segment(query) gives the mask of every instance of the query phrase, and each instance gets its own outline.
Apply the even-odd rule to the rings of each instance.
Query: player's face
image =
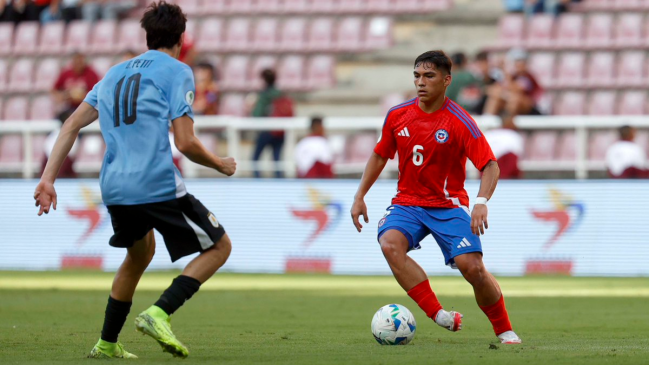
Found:
[[[417,94],[421,102],[425,103],[434,101],[445,95],[445,91],[451,81],[451,75],[448,75],[438,69],[434,64],[426,63],[421,63],[415,67],[413,74],[414,76],[414,83],[417,90]]]

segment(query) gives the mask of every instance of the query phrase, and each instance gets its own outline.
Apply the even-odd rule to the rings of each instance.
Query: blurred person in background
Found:
[[[97,73],[91,67],[86,64],[86,59],[84,55],[80,53],[74,53],[69,67],[61,71],[52,91],[53,97],[56,104],[55,109],[58,113],[74,111],[83,101],[86,95],[94,86],[99,80]]]
[[[184,63],[193,68],[194,66],[197,53],[194,46],[194,42],[193,38],[189,33],[185,33],[184,37],[184,41],[181,48],[180,52],[179,61]]]
[[[40,14],[44,8],[48,6],[51,0],[0,0],[0,21],[18,23],[22,21],[38,21],[40,18]]]
[[[279,90],[275,87],[276,77],[276,72],[270,69],[266,69],[261,72],[261,77],[264,83],[264,87],[256,96],[251,114],[252,117],[257,117],[261,118],[270,117],[289,117],[293,116],[292,102]],[[253,161],[257,164],[263,151],[269,146],[272,148],[273,158],[276,164],[275,169],[275,177],[282,178],[283,174],[278,164],[281,152],[284,142],[284,130],[278,131],[264,131],[260,132],[257,139],[253,157]],[[255,166],[254,177],[262,177],[259,169]]]
[[[467,69],[467,61],[464,53],[459,52],[451,55],[452,65],[452,81],[447,90],[447,96],[452,100],[456,102],[465,109],[469,110],[473,110],[480,101],[480,90],[478,81],[473,73]]]
[[[119,15],[136,7],[138,2],[134,1],[122,1],[100,0],[81,0],[82,4],[82,16],[84,20],[94,22],[100,18],[104,20],[118,20]]]
[[[52,0],[49,6],[44,9],[41,13],[40,20],[43,24],[50,22],[63,20],[67,23],[81,18],[81,9],[80,2],[83,0]]]
[[[548,13],[558,15],[564,12],[569,11],[569,7],[571,3],[579,2],[582,0],[527,0],[524,7],[525,13],[529,16],[535,14]]]
[[[295,156],[298,178],[334,178],[332,167],[333,165],[333,152],[325,135],[325,130],[322,117],[312,117],[310,127],[310,134],[301,140],[295,147]]]
[[[219,90],[216,81],[216,74],[214,66],[206,62],[202,62],[197,64],[194,71],[196,90],[196,94],[193,108],[196,115],[214,115],[218,114],[219,98]]]
[[[620,139],[608,148],[605,159],[608,172],[612,178],[629,179],[645,178],[649,177],[646,168],[646,155],[644,149],[640,145],[635,142],[636,128],[629,126],[623,126],[618,130]]]
[[[524,11],[525,7],[526,0],[503,0],[503,5],[506,11],[510,13],[521,13]]]
[[[521,172],[519,168],[518,163],[523,154],[524,148],[524,142],[522,137],[517,130],[512,116],[506,116],[502,118],[502,123],[501,127],[484,132],[485,137],[491,147],[500,169],[500,179],[521,179]]]
[[[543,90],[529,70],[527,64],[528,53],[521,49],[511,49],[507,55],[507,60],[511,66],[505,71],[504,81],[490,88],[484,111],[485,114],[498,115],[505,111],[511,116],[524,115],[541,115],[536,108],[536,101],[541,97]]]
[[[476,114],[483,114],[488,95],[493,85],[495,85],[504,79],[504,75],[501,69],[491,66],[489,62],[489,55],[487,51],[482,51],[476,54],[474,62],[474,67],[476,71],[476,75],[481,89],[480,94],[480,99],[472,111]]]

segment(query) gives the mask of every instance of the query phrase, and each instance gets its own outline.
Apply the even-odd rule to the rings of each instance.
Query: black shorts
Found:
[[[125,248],[132,247],[135,241],[140,240],[152,229],[156,229],[164,238],[165,244],[173,262],[185,256],[208,249],[221,239],[225,231],[216,218],[204,205],[190,194],[188,194],[180,198],[162,202],[137,205],[112,205],[107,207],[111,217],[114,233],[110,240],[110,246]]]

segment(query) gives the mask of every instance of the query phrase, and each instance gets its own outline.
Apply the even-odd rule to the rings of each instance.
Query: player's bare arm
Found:
[[[57,196],[54,187],[54,182],[64,161],[71,149],[79,134],[80,130],[98,119],[98,111],[89,104],[83,102],[69,118],[65,122],[62,127],[54,146],[40,181],[34,192],[35,205],[40,208],[38,214],[40,217],[43,213],[48,214],[52,205],[56,211],[57,201]]]
[[[228,176],[232,176],[236,170],[236,161],[231,157],[221,158],[209,152],[195,135],[193,125],[193,120],[186,115],[173,120],[174,140],[176,146],[180,152],[192,161],[196,163],[216,170]]]
[[[383,157],[376,153],[373,153],[367,164],[357,191],[354,198],[354,202],[351,209],[351,216],[354,224],[359,233],[363,227],[359,220],[361,214],[364,218],[365,223],[369,223],[366,205],[364,201],[364,197],[376,181],[383,170],[388,160],[389,159]]]
[[[487,164],[483,170],[478,198],[484,198],[489,201],[494,192],[499,178],[500,170],[497,162],[492,160]],[[487,204],[477,201],[473,209],[471,219],[471,228],[473,233],[479,236],[484,234],[486,229],[488,229],[488,222],[487,218],[488,214]]]

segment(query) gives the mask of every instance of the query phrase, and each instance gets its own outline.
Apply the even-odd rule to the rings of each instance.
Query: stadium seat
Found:
[[[128,50],[132,50],[136,52],[141,52],[147,50],[145,32],[141,27],[138,20],[134,19],[128,19],[122,21],[119,26],[119,33],[116,51],[121,52]]]
[[[311,22],[308,44],[308,51],[329,51],[333,50],[333,22],[331,18],[318,18]]]
[[[237,116],[241,117],[245,116],[245,97],[240,94],[226,94],[221,100],[219,108],[219,114],[224,115]]]
[[[585,94],[581,92],[564,92],[555,102],[555,114],[560,115],[585,115]]]
[[[361,52],[363,47],[363,22],[361,17],[349,17],[342,20],[338,25],[337,38],[337,51],[344,52]]]
[[[263,18],[258,20],[257,20],[253,37],[252,46],[252,51],[263,52],[269,52],[276,51],[278,47],[277,35],[278,31],[278,25],[277,18]]]
[[[583,44],[583,24],[584,20],[582,14],[569,13],[567,14],[562,14],[559,18],[555,42],[555,47],[562,49],[580,48]]]
[[[8,67],[7,63],[4,59],[0,59],[0,95],[6,91],[8,84]]]
[[[550,161],[555,160],[555,155],[557,147],[558,135],[556,131],[534,131],[528,139],[529,142],[525,144],[526,147],[524,153],[524,160],[535,161]]]
[[[575,52],[568,53],[564,53],[560,60],[557,81],[557,86],[565,88],[577,88],[583,86],[584,80],[585,55],[583,53]]]
[[[33,60],[29,59],[18,59],[13,65],[10,72],[9,77],[9,83],[7,91],[12,92],[30,92],[32,89],[33,67]]]
[[[10,23],[0,23],[0,55],[8,55],[11,53],[14,30],[14,24]]]
[[[38,53],[42,55],[60,55],[63,50],[63,44],[65,37],[65,22],[50,22],[41,26],[40,31],[40,41],[38,49]]]
[[[378,137],[375,133],[364,132],[356,134],[347,138],[346,144],[344,161],[351,163],[365,163],[371,156]]]
[[[558,143],[557,159],[560,161],[575,161],[577,153],[576,152],[576,139],[575,132],[570,130],[562,132],[559,138]]]
[[[501,49],[506,49],[514,47],[520,47],[524,45],[523,39],[525,20],[524,16],[519,14],[507,14],[500,18],[498,30],[498,39],[495,47]]]
[[[227,0],[203,0],[200,9],[200,14],[214,15],[218,14],[219,15],[225,14],[227,10]]]
[[[551,48],[553,43],[552,34],[554,22],[554,16],[549,14],[545,14],[541,15],[535,15],[528,21],[527,28],[527,32],[526,47],[530,49],[544,49]]]
[[[54,84],[58,78],[61,69],[59,61],[57,58],[48,58],[41,61],[37,67],[36,71],[34,87],[34,91],[41,92],[47,92],[53,89]]]
[[[284,0],[283,5],[282,12],[288,14],[302,14],[310,12],[309,0]]]
[[[174,3],[178,5],[182,8],[183,12],[190,16],[194,16],[202,14],[201,13],[200,0],[173,0]]]
[[[406,101],[406,97],[405,97],[404,93],[390,93],[381,98],[381,115],[383,116],[387,115],[388,111],[395,106],[400,104]]]
[[[645,153],[649,153],[649,131],[647,130],[638,130],[634,141],[639,145],[642,147],[645,152]]]
[[[234,18],[228,22],[226,36],[224,44],[224,49],[230,51],[249,51],[249,41],[250,19],[246,18]]]
[[[50,95],[42,95],[32,100],[29,116],[29,120],[50,120],[55,118],[54,108],[54,104],[52,99]]]
[[[392,19],[387,17],[373,17],[367,24],[365,35],[365,39],[364,48],[368,50],[387,49],[393,44],[392,33]]]
[[[343,0],[345,1],[340,1],[337,5],[336,9],[338,13],[345,14],[360,14],[366,12],[367,9],[365,0]]]
[[[101,20],[96,22],[92,31],[92,40],[88,51],[92,54],[105,54],[113,52],[115,47],[115,43],[117,23],[111,20]]]
[[[80,140],[80,144],[74,164],[74,170],[79,173],[98,172],[101,167],[105,150],[105,146],[103,138],[98,134],[86,134]]]
[[[4,119],[3,115],[4,109],[3,111],[4,99],[2,98],[0,98],[0,121],[1,123]]]
[[[7,171],[20,171],[23,159],[23,150],[22,137],[19,135],[5,135],[0,137],[0,170]]]
[[[453,0],[424,0],[424,10],[429,11],[440,11],[450,9],[452,6]]]
[[[226,11],[230,14],[241,14],[248,15],[253,13],[253,0],[232,0],[227,3],[227,7]]]
[[[107,72],[115,63],[112,57],[98,57],[91,60],[90,64],[93,70],[96,72],[100,79],[104,77]]]
[[[68,26],[67,34],[66,39],[65,51],[68,53],[78,52],[85,53],[88,48],[89,37],[91,29],[91,23],[80,20],[72,21]]]
[[[305,89],[307,85],[305,84],[304,77],[304,58],[301,56],[291,55],[293,56],[286,56],[281,62],[278,68],[278,78],[277,82],[279,89],[296,91]]]
[[[190,19],[186,22],[185,37],[189,37],[192,41],[196,39],[196,33],[198,26],[197,21],[193,20],[194,19]]]
[[[617,75],[617,85],[620,87],[637,87],[644,86],[643,70],[645,66],[645,53],[642,51],[628,51],[630,52],[625,52],[620,55],[620,60],[618,64]]]
[[[260,75],[262,71],[266,69],[270,69],[275,70],[277,66],[277,58],[274,56],[262,56],[256,58],[253,63],[248,76],[248,85],[252,85],[253,90],[260,90],[263,86],[263,81]]]
[[[601,161],[605,160],[606,153],[608,148],[619,139],[616,132],[612,130],[605,130],[603,131],[596,131],[591,134],[589,139],[588,146],[588,159],[592,161]]]
[[[303,18],[290,18],[285,21],[282,27],[278,49],[283,52],[298,51],[302,51],[306,46],[306,39],[305,35],[306,31],[306,20]]]
[[[642,0],[614,0],[616,10],[640,10],[647,7],[646,1]]]
[[[25,97],[13,97],[6,100],[4,104],[4,113],[3,120],[20,121],[26,121],[28,116],[28,99]]]
[[[203,20],[200,26],[197,37],[196,47],[199,52],[216,52],[223,51],[223,23],[221,19],[217,18],[208,18]]]
[[[250,86],[248,82],[249,56],[236,55],[238,56],[232,56],[227,59],[222,75],[221,86],[224,90],[236,90],[240,91],[248,89]]]
[[[588,24],[586,32],[586,38],[585,47],[591,49],[603,49],[610,48],[613,44],[613,14],[596,14],[590,16],[588,20]]]
[[[366,0],[366,6],[367,12],[374,14],[394,13],[394,9],[391,0]]]
[[[618,115],[641,115],[645,114],[647,100],[645,91],[627,91],[622,94],[621,99],[619,103],[619,108],[617,112]]]
[[[612,87],[615,83],[615,54],[611,52],[597,52],[592,54],[591,54],[588,66],[586,80],[586,85],[591,88],[600,87]]]
[[[17,56],[26,55],[32,55],[36,53],[39,33],[39,22],[22,22],[17,25],[13,46],[12,53]]]
[[[550,88],[553,84],[555,68],[555,53],[535,53],[530,57],[529,64],[529,68],[531,72],[535,77],[543,88]]]
[[[255,12],[261,14],[277,14],[282,12],[282,5],[280,0],[257,0],[254,9]]]
[[[644,14],[640,13],[628,13],[619,15],[617,24],[615,28],[616,29],[615,42],[614,40],[615,47],[622,49],[627,48],[641,47],[643,42],[643,20]]]
[[[36,169],[40,170],[43,163],[43,161],[46,157],[45,152],[45,147],[44,149],[46,138],[47,140],[47,135],[41,134],[32,135],[32,168],[36,168]]]
[[[596,91],[591,95],[589,103],[587,109],[587,115],[600,116],[614,115],[616,106],[616,95],[614,91]]]
[[[393,0],[397,3],[394,4],[396,13],[417,13],[422,11],[423,1],[417,0]]]
[[[335,62],[333,56],[322,55],[311,57],[307,70],[307,78],[308,88],[316,90],[319,89],[330,88],[335,85],[334,64]]]
[[[311,13],[318,14],[330,14],[336,12],[336,4],[334,0],[319,0],[317,1],[312,1],[309,9]]]

